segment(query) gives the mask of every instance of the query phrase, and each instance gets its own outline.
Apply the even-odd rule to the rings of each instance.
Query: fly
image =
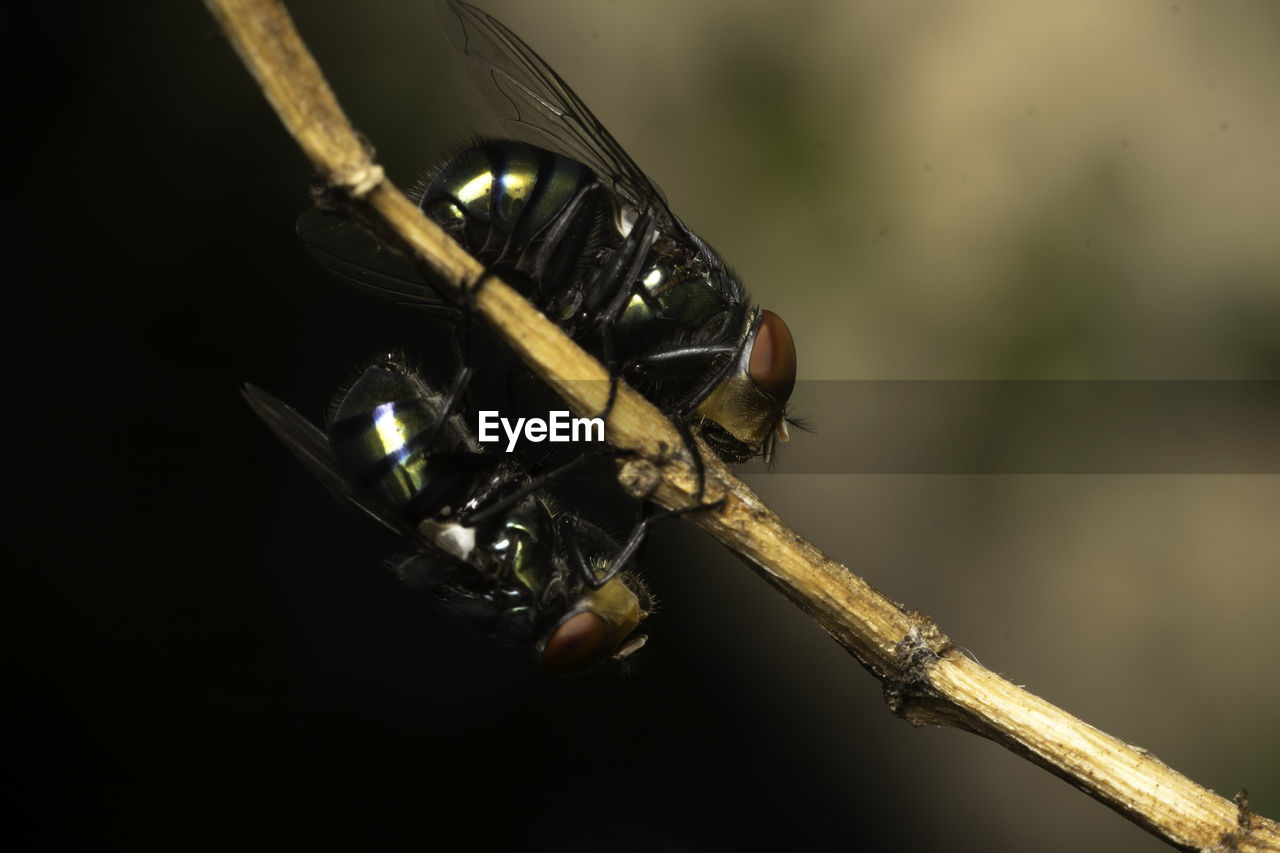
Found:
[[[411,551],[389,563],[405,585],[428,592],[445,612],[469,630],[528,648],[543,667],[556,672],[580,671],[607,659],[621,659],[640,647],[646,639],[633,633],[654,605],[640,578],[626,571],[649,525],[641,522],[621,549],[599,529],[574,514],[558,511],[541,486],[550,477],[532,478],[507,456],[485,453],[457,410],[467,374],[465,370],[448,394],[435,389],[390,357],[364,371],[337,405],[324,432],[275,397],[249,384],[244,392],[249,405],[340,502],[396,535]]]
[[[776,442],[788,440],[787,406],[796,378],[796,349],[789,329],[777,314],[753,306],[742,284],[719,255],[670,211],[663,195],[556,72],[508,28],[484,12],[459,0],[437,0],[437,8],[452,46],[516,140],[484,141],[458,154],[436,170],[416,194],[420,208],[491,271],[511,283],[566,332],[681,425],[699,434],[720,458],[733,463],[773,454]],[[314,209],[299,219],[299,233],[325,267],[361,286],[401,302],[440,309],[443,303],[419,268],[345,221]]]

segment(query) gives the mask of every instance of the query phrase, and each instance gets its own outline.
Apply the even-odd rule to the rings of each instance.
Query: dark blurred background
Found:
[[[392,546],[345,514],[256,421],[237,393],[251,379],[318,419],[335,387],[382,348],[427,352],[439,330],[328,278],[306,258],[293,233],[311,172],[201,5],[150,2],[61,8],[10,33],[41,52],[7,71],[11,276],[5,363],[12,472],[8,611],[17,696],[6,705],[22,812],[34,838],[100,849],[226,847],[698,850],[770,845],[912,849],[1160,851],[1164,846],[1052,776],[977,738],[946,729],[913,730],[885,710],[877,681],[720,546],[677,523],[657,531],[643,569],[662,603],[645,656],[629,675],[553,680],[435,617],[378,567]],[[984,664],[1227,796],[1246,786],[1258,813],[1280,818],[1280,651],[1274,625],[1280,598],[1280,481],[1274,473],[854,474],[848,454],[864,437],[825,427],[860,380],[1280,380],[1280,12],[1269,2],[1034,5],[988,0],[955,8],[854,3],[485,4],[550,60],[666,192],[674,209],[730,259],[760,302],[785,316],[798,342],[802,378],[794,409],[817,422],[750,484],[799,531],[894,599],[927,613]],[[470,133],[497,131],[441,36],[428,2],[297,2],[295,17],[347,109],[401,186]]]

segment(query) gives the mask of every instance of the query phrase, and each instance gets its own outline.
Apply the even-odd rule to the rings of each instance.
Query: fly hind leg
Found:
[[[651,212],[646,212],[636,221],[628,235],[608,263],[598,270],[588,285],[584,301],[584,311],[595,318],[595,326],[599,332],[602,356],[609,373],[610,386],[605,408],[596,416],[607,419],[615,402],[622,368],[618,355],[614,332],[618,321],[634,295],[646,296],[640,276],[656,234],[656,225]]]
[[[656,511],[654,503],[646,503],[626,542],[620,547],[600,528],[576,516],[566,515],[560,518],[558,527],[562,541],[565,545],[570,563],[591,589],[598,589],[612,579],[637,557],[646,540],[650,528],[656,523],[694,512],[717,509],[723,506],[724,499],[715,502],[677,509]],[[599,571],[594,566],[581,545],[584,539],[591,540],[596,551],[613,552],[609,562]]]

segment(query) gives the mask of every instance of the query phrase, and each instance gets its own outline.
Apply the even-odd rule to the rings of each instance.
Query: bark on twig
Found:
[[[797,535],[708,452],[705,500],[727,499],[720,511],[695,513],[691,519],[749,562],[882,681],[889,707],[914,725],[946,725],[967,729],[997,742],[1054,773],[1171,844],[1187,850],[1280,851],[1280,824],[1249,813],[1246,799],[1227,800],[1198,785],[1146,752],[1104,733],[992,673],[959,651],[928,618],[905,610]],[[388,241],[426,263],[438,279],[458,287],[474,283],[484,270],[392,186],[348,122],[282,6],[274,0],[206,0],[210,8],[287,127],[335,197],[342,198],[347,211]],[[552,385],[578,414],[592,414],[604,410],[609,385],[605,369],[509,287],[491,278],[475,293],[476,308],[537,375]],[[606,438],[615,446],[635,451],[639,459],[623,466],[623,485],[670,508],[694,505],[697,481],[678,433],[659,411],[636,393],[622,385],[607,425]]]

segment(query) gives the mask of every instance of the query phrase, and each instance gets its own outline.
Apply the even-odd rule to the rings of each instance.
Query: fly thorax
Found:
[[[729,306],[725,301],[722,287],[718,285],[714,272],[703,269],[657,263],[647,268],[641,275],[642,293],[634,293],[619,320],[620,330],[626,335],[644,338],[659,334],[659,330],[678,331],[690,334],[711,324],[716,324]]]
[[[543,502],[528,496],[506,514],[492,529],[486,531],[489,552],[503,574],[536,595],[542,594],[553,573],[551,548],[554,534],[550,515]]]

